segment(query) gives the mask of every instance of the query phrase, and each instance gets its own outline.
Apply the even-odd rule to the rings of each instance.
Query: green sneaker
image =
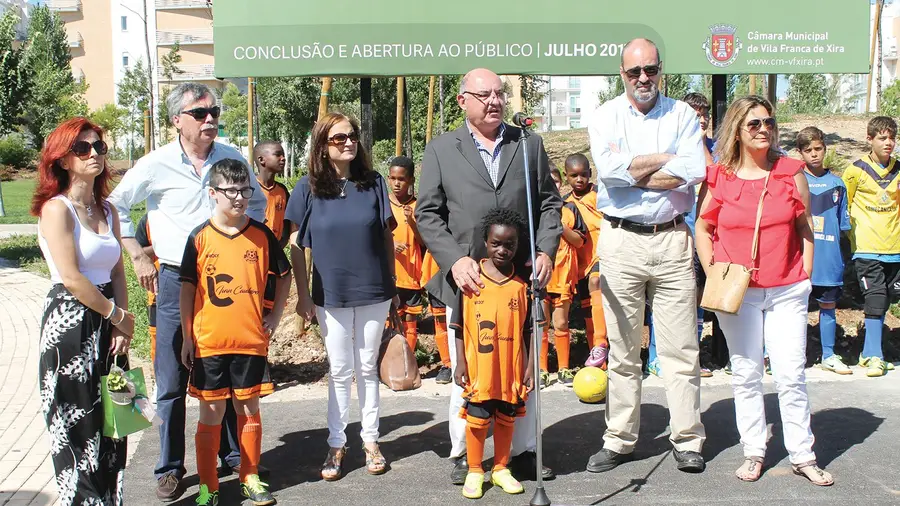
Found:
[[[572,387],[574,380],[574,372],[570,369],[560,369],[557,375],[559,383],[567,387]]]
[[[824,370],[833,372],[840,375],[852,375],[852,370],[844,363],[839,355],[833,355],[821,361],[820,368]]]
[[[731,362],[729,361],[723,368],[723,370],[726,374],[731,375],[732,375],[732,373]]]
[[[888,370],[888,367],[882,358],[876,357],[865,357],[860,356],[859,365],[861,367],[867,368],[866,377],[880,377],[885,375]]]
[[[196,500],[196,504],[200,506],[218,506],[219,502],[219,495],[218,491],[210,493],[207,485],[202,485],[201,483],[198,496]]]
[[[540,372],[539,385],[542,390],[550,385],[550,376],[548,372],[543,370]]]
[[[246,481],[241,484],[241,494],[245,497],[249,499],[254,506],[266,506],[275,504],[276,500],[267,489],[268,484],[261,482],[258,475],[255,474],[247,476]]]

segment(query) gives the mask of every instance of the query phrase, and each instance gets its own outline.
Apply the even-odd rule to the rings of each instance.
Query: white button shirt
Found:
[[[604,214],[645,224],[658,224],[673,220],[679,215],[691,211],[694,204],[694,185],[705,179],[706,167],[703,139],[696,113],[688,104],[660,95],[654,108],[645,115],[632,106],[624,94],[597,107],[590,121],[589,128],[591,151],[597,174],[597,209]],[[634,186],[636,181],[627,170],[636,156],[670,152],[677,156],[661,168],[660,172],[682,179],[686,183],[674,190],[651,190]]]
[[[131,169],[127,171],[107,200],[118,209],[122,237],[134,237],[135,233],[129,212],[133,206],[146,200],[150,230],[154,250],[161,263],[176,267],[180,266],[188,237],[191,231],[211,217],[214,206],[207,192],[209,184],[209,168],[218,161],[230,158],[247,163],[239,150],[215,141],[198,177],[188,156],[184,152],[178,139],[140,158]],[[267,200],[248,164],[249,180],[254,192],[248,204],[246,214],[259,222],[263,222]]]

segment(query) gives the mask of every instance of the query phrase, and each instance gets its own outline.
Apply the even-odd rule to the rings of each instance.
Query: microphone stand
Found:
[[[531,178],[527,145],[527,139],[529,135],[527,122],[523,121],[519,125],[522,131],[522,143],[524,162],[527,207],[528,211],[528,222],[530,241],[530,255],[532,267],[532,293],[533,297],[532,320],[532,343],[531,347],[533,356],[533,382],[534,388],[532,394],[535,398],[536,452],[536,489],[529,506],[548,506],[552,504],[544,489],[542,473],[543,466],[542,461],[543,455],[540,386],[540,351],[541,343],[538,317],[542,309],[536,272],[536,255],[535,228],[532,197]]]

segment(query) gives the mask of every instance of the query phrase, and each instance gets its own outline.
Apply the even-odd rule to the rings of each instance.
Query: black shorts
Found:
[[[247,400],[256,396],[265,396],[274,392],[274,386],[270,378],[267,357],[261,356],[237,354],[226,354],[194,359],[193,367],[190,373],[189,394],[194,397],[206,401],[215,401],[228,399],[233,396],[239,400]]]
[[[468,416],[484,420],[491,419],[496,412],[511,418],[524,416],[525,412],[525,408],[524,403],[517,405],[499,400],[489,400],[487,401],[478,403],[466,401],[464,408]]]
[[[897,299],[900,294],[900,263],[886,262],[868,259],[855,259],[854,264],[857,277],[864,300],[864,312],[867,317],[879,318],[885,314],[891,302]]]
[[[397,288],[397,292],[400,299],[400,309],[407,314],[417,315],[422,314],[424,307],[424,299],[422,290],[418,289]]]
[[[550,308],[562,308],[564,304],[571,302],[572,298],[571,294],[562,294],[547,292],[546,300],[548,301]]]
[[[843,288],[842,286],[818,286],[814,285],[812,288],[811,297],[819,303],[829,304],[838,302],[842,296]]]

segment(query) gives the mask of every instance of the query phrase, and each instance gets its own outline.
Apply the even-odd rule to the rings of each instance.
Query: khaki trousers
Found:
[[[640,234],[613,227],[607,220],[602,222],[598,251],[601,274],[601,287],[610,345],[608,369],[609,383],[605,417],[607,426],[604,436],[604,448],[627,455],[633,451],[639,434],[642,375],[640,354],[645,307],[645,299],[649,301],[653,312],[657,347],[670,415],[671,441],[676,450],[699,452],[705,439],[705,430],[700,419],[699,345],[696,336],[696,288],[693,267],[693,241],[688,228],[683,223],[673,229],[653,234]]]

